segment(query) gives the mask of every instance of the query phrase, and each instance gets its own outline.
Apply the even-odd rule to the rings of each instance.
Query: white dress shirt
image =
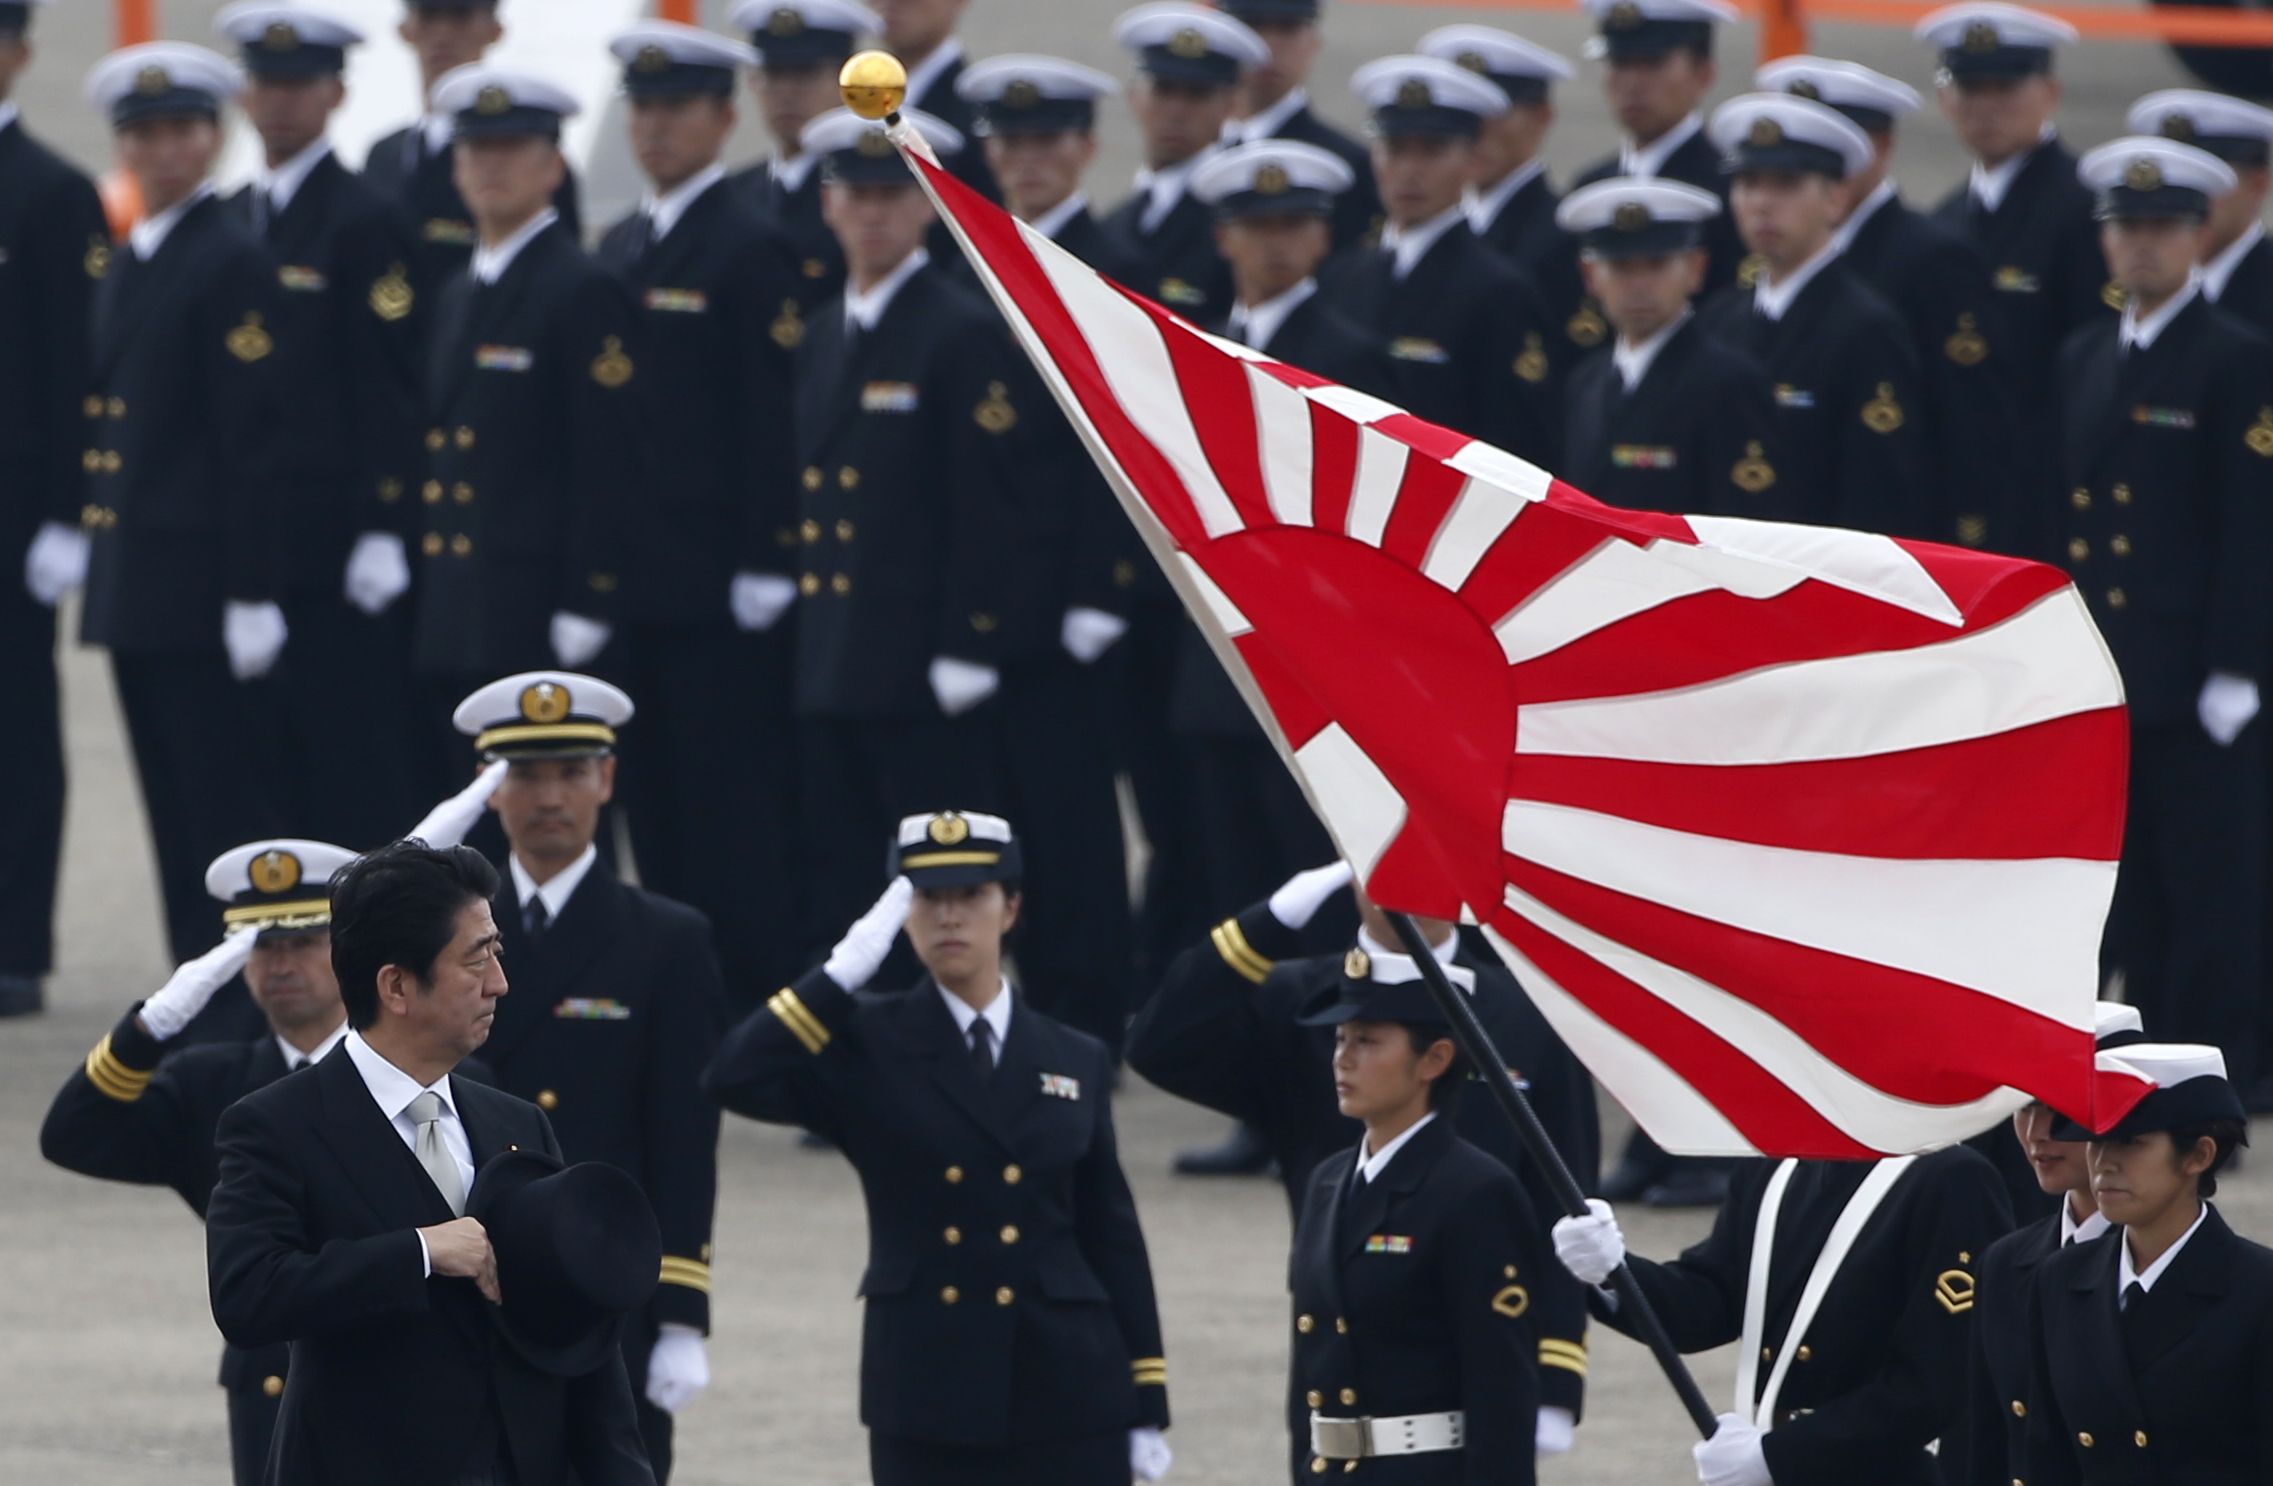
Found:
[[[1881,180],[1869,195],[1864,198],[1834,230],[1832,240],[1841,252],[1848,250],[1859,233],[1875,214],[1896,198],[1898,189],[1890,178]]]
[[[269,212],[281,214],[313,171],[332,151],[328,139],[319,138],[299,154],[279,166],[262,169],[255,178],[254,187],[267,199]]]
[[[1228,329],[1232,337],[1254,350],[1263,351],[1294,310],[1317,292],[1316,278],[1306,278],[1269,300],[1253,306],[1236,304],[1228,317]]]
[[[1466,218],[1461,204],[1455,204],[1427,221],[1408,229],[1390,225],[1382,228],[1381,247],[1393,253],[1393,274],[1398,281],[1404,280],[1427,253],[1454,226],[1466,226]]]
[[[1191,176],[1199,166],[1218,152],[1218,146],[1209,145],[1181,162],[1160,168],[1142,167],[1134,174],[1134,189],[1147,194],[1147,202],[1140,218],[1140,229],[1148,234],[1156,230],[1182,199]]]
[[[1812,279],[1840,255],[1841,245],[1835,236],[1819,252],[1781,280],[1772,282],[1769,273],[1763,270],[1755,286],[1755,309],[1771,321],[1780,321]]]
[[[415,1157],[418,1126],[404,1114],[411,1103],[423,1093],[436,1093],[444,1108],[438,1122],[440,1137],[458,1167],[462,1191],[470,1194],[475,1175],[468,1138],[455,1106],[447,1074],[431,1086],[423,1086],[370,1047],[359,1035],[351,1033],[343,1042],[347,1053],[378,1107]],[[420,1234],[423,1274],[432,1275],[431,1256]]]
[[[961,998],[949,992],[935,981],[934,985],[954,1019],[965,1044],[969,1044],[971,1026],[983,1017],[988,1024],[992,1035],[994,1055],[998,1063],[1006,1040],[1014,1000],[1007,980],[1003,981],[997,994],[984,1009],[974,1009]]]
[[[1307,106],[1309,102],[1305,88],[1297,86],[1271,105],[1245,118],[1227,121],[1223,131],[1222,143],[1228,145],[1276,138],[1279,130],[1297,113]]]
[[[1077,190],[1069,196],[1028,223],[1033,230],[1054,241],[1061,230],[1078,215],[1088,209],[1089,199],[1084,192]]]
[[[477,246],[471,260],[471,271],[476,284],[490,285],[498,282],[528,243],[559,219],[557,210],[548,205],[501,243],[493,247],[486,245]]]
[[[303,1053],[281,1037],[275,1038],[288,1072],[321,1060],[344,1041],[351,1031],[344,1017],[339,1025],[310,1052]]]
[[[2203,272],[2197,267],[2190,274],[2186,285],[2152,312],[2144,316],[2138,314],[2135,303],[2127,302],[2123,311],[2119,334],[2119,345],[2123,351],[2150,349],[2164,328],[2200,294]]]
[[[1974,200],[1992,213],[1999,208],[2017,176],[2041,146],[2055,137],[2056,129],[2049,123],[2042,128],[2037,146],[2019,153],[1994,166],[1987,166],[1977,161],[1972,166],[1969,178],[1969,191]]]
[[[2203,1203],[2195,1220],[2181,1236],[2143,1272],[2135,1271],[2128,1233],[2121,1239],[2117,1283],[2117,1294],[2120,1309],[2130,1285],[2135,1281],[2145,1293],[2150,1291],[2205,1221],[2210,1210],[2209,1204]]]
[[[919,246],[898,266],[868,290],[855,292],[848,279],[844,293],[845,318],[848,329],[856,328],[863,332],[874,330],[900,288],[910,278],[930,261],[928,250]]]
[[[423,116],[418,126],[425,156],[440,154],[451,145],[454,133],[454,117],[446,114],[428,114]]]
[[[1633,392],[1646,375],[1656,356],[1671,337],[1693,317],[1693,310],[1685,307],[1680,314],[1638,346],[1629,344],[1621,334],[1613,350],[1613,364],[1627,393]]]
[[[919,108],[925,108],[924,102],[934,84],[947,69],[965,55],[961,41],[951,36],[906,72],[905,97],[909,104]],[[926,109],[927,112],[937,113],[936,109]]]
[[[1471,187],[1464,193],[1463,210],[1473,231],[1479,234],[1488,232],[1511,198],[1544,172],[1545,162],[1536,158],[1513,169],[1487,190],[1480,193]]]
[[[651,221],[651,240],[660,242],[704,193],[725,178],[726,173],[722,164],[715,162],[677,186],[659,194],[650,192],[643,200],[642,209]]]
[[[1410,1140],[1437,1117],[1432,1109],[1376,1153],[1367,1154],[1366,1143],[1370,1137],[1361,1137],[1357,1172],[1365,1183],[1370,1184]]]
[[[19,106],[12,102],[0,102],[0,131],[4,131],[11,125],[16,122],[19,112]]]
[[[1679,123],[1645,146],[1628,139],[1621,142],[1619,161],[1621,175],[1649,179],[1654,179],[1663,167],[1665,161],[1704,127],[1704,117],[1701,111],[1691,113]]]
[[[532,897],[542,899],[546,910],[548,923],[557,921],[570,899],[597,859],[596,846],[589,845],[573,862],[542,884],[538,883],[515,854],[509,856],[509,869],[516,891],[517,903],[525,912]]]
[[[2219,301],[2242,260],[2265,236],[2263,224],[2253,222],[2236,240],[2202,267],[2202,291],[2213,304]]]
[[[2104,1215],[2095,1210],[2080,1222],[2073,1215],[2072,1203],[2064,1199],[2061,1204],[2061,1247],[2076,1243],[2088,1242],[2107,1232],[2111,1225]]]
[[[128,234],[129,246],[139,260],[146,262],[154,258],[177,223],[194,206],[214,193],[210,181],[202,183],[181,201],[134,224]]]
[[[803,151],[787,156],[776,154],[768,165],[772,179],[784,192],[793,193],[800,189],[819,159],[815,154]]]

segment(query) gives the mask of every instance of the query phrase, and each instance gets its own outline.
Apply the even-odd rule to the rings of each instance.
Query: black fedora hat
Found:
[[[617,1347],[621,1318],[645,1302],[658,1286],[663,1245],[651,1206],[631,1176],[598,1161],[566,1166],[557,1158],[538,1151],[514,1150],[491,1158],[476,1176],[466,1211],[485,1226],[496,1257],[502,1304],[490,1309],[494,1322],[518,1353],[539,1370],[563,1377],[579,1376],[602,1364]]]

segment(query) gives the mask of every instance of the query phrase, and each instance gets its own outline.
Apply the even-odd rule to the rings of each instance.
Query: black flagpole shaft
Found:
[[[1514,1125],[1531,1159],[1546,1173],[1559,1201],[1571,1217],[1587,1216],[1586,1198],[1522,1090],[1518,1087],[1467,998],[1457,991],[1409,915],[1385,911],[1388,921],[1418,968],[1435,1002],[1450,1021],[1457,1044]],[[1650,1349],[1702,1438],[1710,1438],[1717,1426],[1716,1417],[1630,1269],[1623,1264],[1608,1277],[1621,1315]]]

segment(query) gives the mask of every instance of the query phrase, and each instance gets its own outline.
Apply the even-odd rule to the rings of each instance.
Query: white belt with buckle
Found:
[[[1335,1418],[1311,1414],[1311,1446],[1313,1454],[1330,1460],[1346,1460],[1456,1450],[1464,1445],[1464,1411],[1451,1411],[1398,1417]]]

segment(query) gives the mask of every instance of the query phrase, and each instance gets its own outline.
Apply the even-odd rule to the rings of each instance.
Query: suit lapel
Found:
[[[2125,1240],[2119,1228],[2092,1258],[2092,1262],[2071,1279],[2068,1302],[2082,1341],[2076,1350],[2081,1358],[2106,1359],[2109,1364],[2096,1369],[2105,1375],[2105,1385],[2120,1396],[2124,1409],[2134,1418],[2144,1413],[2135,1380],[2127,1364],[2116,1290],[2119,1260]]]
[[[608,961],[607,949],[617,934],[625,888],[596,860],[549,927],[533,942],[525,931],[517,889],[509,874],[494,908],[509,968],[516,958],[530,969],[518,992],[509,990],[492,1033],[486,1057],[499,1065],[553,1017],[554,1008],[589,974]]]
[[[2226,1294],[2232,1234],[2212,1207],[2209,1216],[2144,1298],[2142,1315],[2132,1329],[2134,1371],[2142,1374],[2195,1332]]]
[[[460,342],[459,351],[442,367],[441,407],[450,407],[474,369],[475,349],[484,343],[486,328],[510,322],[517,306],[527,295],[530,286],[541,274],[541,263],[552,255],[565,230],[555,221],[522,247],[496,283],[487,286],[475,285],[470,299],[469,334]]]
[[[900,1010],[902,1033],[941,1091],[986,1134],[1007,1150],[1014,1150],[988,1087],[982,1086],[969,1062],[969,1048],[935,984],[927,979],[906,995]],[[1017,1038],[1019,1017],[1014,1013],[1012,1037]],[[1005,1071],[997,1064],[997,1079]]]
[[[1422,1184],[1453,1137],[1451,1122],[1440,1116],[1414,1134],[1371,1181],[1360,1178],[1344,1199],[1345,1207],[1334,1233],[1338,1258],[1345,1259],[1363,1251],[1368,1239],[1382,1232],[1398,1203]]]
[[[396,1228],[408,1221],[422,1227],[450,1221],[455,1216],[390,1120],[380,1111],[352,1057],[343,1053],[320,1061],[310,1075],[319,1081],[326,1111],[322,1137],[335,1154],[358,1193],[383,1225]]]
[[[988,1087],[990,1102],[1005,1136],[1017,1130],[1019,1119],[1041,1099],[1041,1076],[1058,1070],[1047,1066],[1055,1054],[1055,1041],[1032,1008],[1014,993],[1012,1016],[998,1065]]]
[[[133,312],[135,305],[147,298],[152,287],[173,274],[190,253],[195,238],[203,232],[211,215],[228,210],[216,197],[209,196],[190,207],[168,233],[155,255],[148,262],[139,259],[130,245],[121,244],[113,254],[104,287],[107,292],[98,302],[97,375],[106,374],[140,334],[148,328],[153,317]]]

